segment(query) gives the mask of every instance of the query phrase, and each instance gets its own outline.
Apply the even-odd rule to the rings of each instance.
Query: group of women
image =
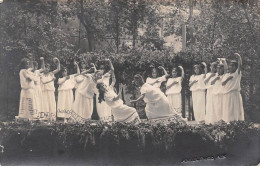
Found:
[[[125,105],[121,98],[122,86],[120,85],[118,94],[114,91],[114,86],[116,82],[113,65],[109,59],[106,60],[109,65],[110,69],[106,74],[103,69],[97,70],[94,64],[91,64],[91,68],[86,71],[84,63],[81,70],[76,62],[74,64],[77,69],[77,73],[70,75],[65,67],[61,68],[59,60],[54,58],[57,67],[54,71],[50,71],[50,64],[44,64],[44,58],[40,58],[42,67],[38,70],[38,64],[30,59],[24,58],[22,61],[23,68],[20,72],[21,93],[20,98],[19,117],[30,119],[38,118],[41,114],[48,115],[48,119],[56,120],[57,117],[62,118],[65,122],[71,117],[68,112],[72,112],[84,119],[91,119],[93,111],[93,98],[96,93],[96,106],[99,119],[103,121],[113,121],[139,123],[140,119],[136,109],[129,105]],[[211,72],[207,74],[207,65],[203,62],[205,68],[203,74],[201,70],[201,65],[194,65],[194,74],[190,78],[190,89],[192,93],[192,100],[195,120],[198,122],[215,123],[221,120],[228,122],[235,120],[244,120],[244,114],[242,100],[240,93],[241,67],[242,62],[240,55],[236,53],[239,62],[231,61],[228,68],[226,61],[222,59],[211,64]],[[160,66],[158,68],[165,72],[163,76],[157,78],[157,71],[153,68],[152,76],[147,78],[146,83],[140,74],[136,74],[133,79],[133,84],[140,89],[141,96],[135,100],[130,100],[130,103],[135,103],[143,99],[146,104],[145,110],[148,120],[161,119],[169,118],[175,115],[181,115],[182,99],[181,95],[182,85],[182,81],[184,78],[184,70],[182,66],[176,67],[171,70],[171,74],[168,74],[164,67]],[[55,78],[55,73],[62,72],[62,77],[58,79],[58,92],[57,107],[56,109],[55,90],[54,84]],[[161,83],[166,81],[166,91],[164,94],[160,89]],[[182,73],[178,77],[178,71]],[[75,92],[72,91],[75,87]]]

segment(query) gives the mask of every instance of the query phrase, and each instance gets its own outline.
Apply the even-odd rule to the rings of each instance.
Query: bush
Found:
[[[143,122],[137,125],[118,123],[102,123],[94,121],[89,121],[84,124],[69,124],[37,122],[22,122],[18,123],[12,122],[1,124],[1,143],[4,147],[2,165],[10,165],[10,161],[19,156],[21,161],[28,158],[29,163],[32,156],[44,157],[44,159],[56,159],[58,163],[65,158],[68,160],[62,165],[73,165],[73,159],[75,158],[81,161],[85,165],[97,165],[92,160],[93,157],[104,161],[98,164],[106,164],[105,159],[109,160],[109,165],[179,165],[187,159],[206,158],[210,157],[215,158],[222,155],[234,160],[234,158],[246,158],[256,159],[256,161],[239,161],[245,165],[255,165],[259,156],[259,140],[260,132],[251,123],[243,122],[233,122],[229,124],[221,123],[213,125],[190,126],[176,122],[172,122],[166,125],[162,124],[152,124],[147,122]],[[228,165],[236,165],[236,161],[232,163],[225,163]],[[254,152],[253,156],[249,154]]]

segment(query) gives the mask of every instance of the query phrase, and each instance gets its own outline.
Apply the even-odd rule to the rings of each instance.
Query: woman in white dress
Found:
[[[160,87],[162,83],[162,82],[166,81],[166,77],[167,73],[165,69],[164,70],[162,66],[159,66],[158,68],[163,70],[165,75],[164,75],[160,77],[158,77],[158,73],[156,68],[155,67],[153,68],[151,73],[151,77],[149,77],[146,79],[146,83],[147,83],[157,88],[158,89],[160,89]]]
[[[184,70],[182,66],[177,67],[173,68],[171,72],[172,76],[172,77],[167,80],[166,87],[166,93],[169,103],[171,107],[171,110],[173,110],[173,113],[181,114],[182,106],[182,99],[181,95],[182,85],[182,81],[184,77]],[[178,67],[181,71],[181,75],[179,78],[177,74],[178,71]]]
[[[212,62],[210,67],[211,71],[212,72],[207,73],[204,82],[207,90],[206,99],[206,108],[205,123],[207,124],[214,123],[216,119],[215,115],[213,111],[213,86],[211,84],[212,80],[217,76],[216,71],[217,73],[217,64],[216,62]]]
[[[57,69],[54,69],[56,70],[50,72],[50,64],[46,64],[45,67],[45,71],[44,71],[41,79],[42,83],[42,94],[43,102],[42,107],[43,111],[47,117],[48,118],[51,120],[56,120],[56,105],[55,96],[54,91],[55,93],[54,80],[56,79],[54,75],[58,73],[60,70],[60,63],[59,59],[55,57],[55,58],[52,60],[57,62]]]
[[[191,76],[189,82],[190,90],[192,93],[193,112],[194,112],[195,121],[200,122],[204,122],[205,120],[205,113],[206,109],[205,96],[206,98],[205,91],[205,85],[204,81],[207,71],[207,67],[205,63],[203,61],[203,64],[205,68],[205,74],[201,74],[200,65],[194,65],[194,72],[195,74]]]
[[[140,122],[140,119],[138,114],[136,110],[132,107],[126,106],[128,105],[123,104],[123,102],[120,98],[120,94],[122,90],[119,90],[119,94],[117,95],[114,91],[113,87],[115,82],[115,77],[113,77],[112,84],[113,85],[108,86],[103,82],[102,81],[97,84],[97,88],[99,91],[99,93],[98,98],[99,102],[105,101],[107,104],[107,105],[111,107],[113,116],[115,121],[120,122],[127,122],[137,124]]]
[[[223,91],[223,120],[228,123],[232,121],[244,120],[244,112],[242,98],[240,93],[241,87],[240,88],[241,74],[241,69],[242,61],[241,56],[237,53],[234,54],[237,56],[238,62],[234,61],[232,61],[229,65],[229,73],[225,74],[225,75],[222,80],[222,84],[224,88]]]
[[[97,113],[99,117],[99,120],[102,121],[112,121],[111,114],[112,116],[111,111],[111,107],[105,102],[99,102],[98,97],[99,93],[98,92],[100,91],[96,90],[96,103]],[[108,59],[106,60],[109,62],[109,66],[110,68],[109,72],[105,73],[102,77],[101,79],[103,83],[107,86],[111,86],[109,84],[111,76],[114,76],[114,68],[110,60]],[[105,70],[101,70],[102,72]]]
[[[169,103],[167,98],[164,94],[164,93],[159,90],[155,87],[147,83],[144,83],[144,81],[141,75],[138,74],[134,76],[134,80],[133,82],[136,86],[141,87],[140,92],[141,92],[141,96],[137,99],[136,100],[132,100],[131,103],[134,103],[139,101],[143,98],[146,104],[146,105],[145,109],[148,120],[153,120],[163,118],[167,118],[173,115],[172,111],[170,109]]]
[[[41,80],[42,73],[45,69],[44,62],[44,58],[42,57],[40,58],[41,62],[41,69],[38,69],[38,64],[35,60],[33,63],[35,79],[35,93],[36,105],[38,116],[40,116],[40,113],[43,112],[42,104],[43,106],[42,99],[42,92],[41,85],[42,87]]]
[[[80,73],[78,72],[76,73],[78,74],[73,74],[68,76],[67,69],[68,68],[63,68],[62,71],[62,75],[63,77],[58,79],[58,83],[59,87],[58,90],[58,94],[57,113],[57,117],[65,119],[64,120],[64,122],[68,122],[67,121],[70,116],[68,113],[71,109],[72,111],[72,105],[74,100],[73,89],[75,86],[75,76]],[[78,65],[75,61],[74,64],[77,68],[77,72],[79,69],[78,68]]]
[[[213,124],[221,120],[222,120],[223,110],[222,111],[223,105],[223,92],[222,79],[227,70],[227,65],[225,59],[224,61],[219,63],[217,66],[217,71],[218,73],[216,77],[215,76],[211,82],[212,88],[212,111],[211,118],[208,118],[208,124]]]
[[[91,74],[88,74],[95,71],[95,68],[93,67],[89,68],[91,69],[85,70],[78,76],[76,78],[77,87],[75,93],[75,99],[72,105],[72,110],[80,117],[85,120],[90,119],[93,112],[93,98],[95,90],[95,87],[96,83],[94,82]]]
[[[21,61],[22,69],[21,69],[19,74],[20,78],[21,92],[20,96],[19,113],[18,117],[20,118],[29,119],[29,120],[34,118],[34,116],[37,112],[36,108],[35,93],[35,83],[34,85],[35,78],[34,73],[29,70],[30,68],[30,63],[29,59],[25,58],[24,57]]]

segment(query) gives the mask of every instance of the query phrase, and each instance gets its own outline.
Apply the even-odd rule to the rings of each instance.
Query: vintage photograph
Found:
[[[0,166],[7,166],[255,166],[260,165],[260,0],[254,0],[48,0],[0,0],[0,151]]]

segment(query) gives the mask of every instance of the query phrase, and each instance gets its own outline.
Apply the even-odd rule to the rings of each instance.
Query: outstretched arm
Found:
[[[241,72],[242,60],[241,56],[237,53],[234,54],[237,56],[238,62],[238,73],[240,73]]]
[[[198,80],[193,80],[195,81],[190,82],[189,87],[192,87],[196,82],[197,84]]]
[[[213,80],[211,81],[211,85],[213,85],[217,82],[216,81],[220,79],[219,75],[218,77],[217,77]]]
[[[53,71],[53,74],[55,74],[59,72],[60,70],[60,62],[58,58],[56,57],[52,60],[55,61],[56,59],[57,63],[57,69]]]
[[[173,86],[179,83],[180,82],[175,82],[177,81],[174,82],[165,88],[167,89],[167,90]]]
[[[111,75],[114,71],[114,68],[112,63],[110,59],[106,59],[106,60],[109,64],[110,70]]]
[[[159,66],[158,68],[162,70],[163,70],[165,78],[169,77],[169,75],[163,66]]]
[[[135,103],[141,100],[145,97],[145,94],[142,94],[139,98],[135,100],[131,100],[130,103]]]
[[[222,86],[225,86],[229,80],[230,81],[233,77],[234,76],[229,76],[226,80],[222,82]]]
[[[204,80],[204,83],[207,84],[211,78],[215,76],[216,75],[212,73],[209,77]]]

